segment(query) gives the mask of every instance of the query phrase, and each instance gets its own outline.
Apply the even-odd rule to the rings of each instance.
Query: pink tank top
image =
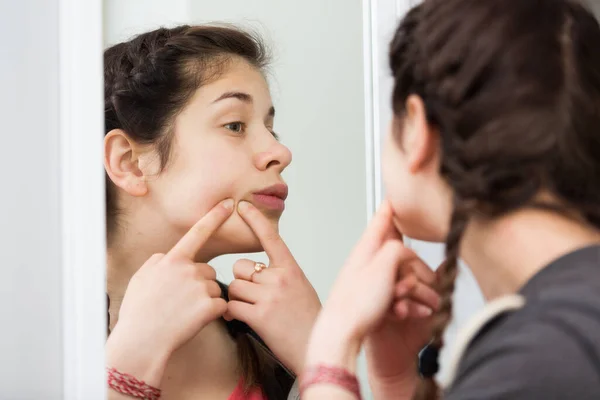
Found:
[[[249,393],[246,394],[244,393],[243,382],[241,379],[240,381],[228,400],[267,400],[267,399],[262,392],[261,388],[252,388]]]

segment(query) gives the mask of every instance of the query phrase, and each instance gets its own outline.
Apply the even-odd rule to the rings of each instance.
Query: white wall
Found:
[[[0,1],[0,35],[5,39],[0,64],[0,110],[3,132],[0,178],[2,182],[0,201],[0,247],[2,258],[0,273],[0,399],[12,400],[65,399],[99,400],[105,398],[103,372],[105,324],[103,183],[102,158],[102,82],[100,1],[94,0],[24,0],[18,2]]]
[[[3,124],[2,155],[0,159],[0,178],[2,182],[2,194],[0,198],[0,237],[2,260],[0,275],[0,399],[62,399],[62,345],[60,243],[59,199],[58,112],[58,18],[47,17],[57,14],[57,0],[30,0],[19,2],[0,2],[0,36],[4,37],[3,54],[0,58],[0,84],[2,88],[0,111]],[[30,377],[35,377],[35,385],[30,383]]]

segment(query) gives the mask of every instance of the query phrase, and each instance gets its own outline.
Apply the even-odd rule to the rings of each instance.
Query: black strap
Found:
[[[432,345],[427,345],[419,354],[418,366],[420,375],[424,378],[433,378],[438,373],[439,369],[439,348]]]

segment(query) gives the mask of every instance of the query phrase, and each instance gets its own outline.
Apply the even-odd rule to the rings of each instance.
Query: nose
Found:
[[[269,142],[268,148],[264,151],[257,153],[254,159],[255,165],[259,170],[264,171],[268,169],[276,168],[280,174],[292,161],[292,154],[289,149],[278,141],[273,138]]]

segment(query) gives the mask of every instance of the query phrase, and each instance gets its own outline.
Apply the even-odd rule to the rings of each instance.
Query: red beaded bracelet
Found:
[[[161,390],[151,386],[140,380],[130,375],[120,372],[113,368],[107,368],[108,378],[108,387],[119,393],[127,395],[144,400],[159,400],[161,396]]]
[[[301,376],[300,378],[299,387],[301,396],[309,387],[318,384],[329,384],[338,386],[352,393],[358,400],[362,400],[359,383],[357,377],[343,368],[321,365],[313,367],[307,368]]]

